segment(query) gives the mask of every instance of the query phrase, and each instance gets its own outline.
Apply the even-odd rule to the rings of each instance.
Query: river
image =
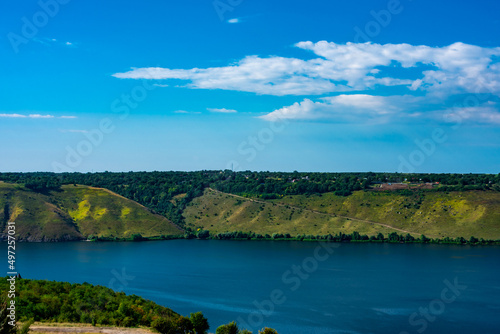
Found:
[[[237,319],[240,326],[256,332],[265,326],[277,329],[279,333],[460,333],[464,332],[496,333],[500,325],[500,246],[471,246],[404,244],[365,244],[269,241],[171,240],[144,242],[117,242],[19,243],[17,251],[17,269],[24,278],[42,279],[97,284],[150,299],[183,315],[201,310],[209,320],[212,333],[220,325]]]

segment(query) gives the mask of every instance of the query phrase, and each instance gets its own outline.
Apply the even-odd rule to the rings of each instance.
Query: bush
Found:
[[[152,327],[160,333],[163,334],[174,334],[175,332],[175,326],[173,322],[169,319],[165,318],[158,318],[152,322]]]
[[[278,334],[276,330],[271,328],[267,328],[267,327],[259,331],[259,334]]]
[[[197,237],[200,239],[205,239],[209,238],[210,234],[211,233],[207,230],[202,230],[197,233]]]
[[[203,334],[207,333],[207,332],[210,327],[208,321],[201,312],[197,312],[195,313],[191,313],[190,316],[190,320],[193,325],[196,334]]]
[[[140,234],[132,234],[132,240],[135,241],[143,241],[144,239],[142,235]]]
[[[236,323],[234,321],[228,324],[219,326],[216,330],[216,334],[239,334],[240,332]]]

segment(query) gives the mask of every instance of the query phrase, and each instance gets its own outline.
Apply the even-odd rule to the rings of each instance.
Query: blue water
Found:
[[[500,324],[500,246],[481,247],[437,245],[363,244],[327,244],[326,248],[311,242],[229,241],[172,240],[172,241],[99,243],[82,242],[68,243],[31,243],[17,244],[17,268],[24,278],[29,278],[97,284],[145,297],[185,315],[201,310],[209,320],[212,333],[221,324],[236,320],[244,327],[254,331],[266,326],[275,328],[280,333],[437,333],[498,333]]]

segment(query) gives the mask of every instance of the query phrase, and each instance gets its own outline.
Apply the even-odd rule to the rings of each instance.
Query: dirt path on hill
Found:
[[[292,208],[298,210],[302,210],[317,214],[326,215],[332,217],[338,217],[360,222],[370,224],[376,225],[388,228],[401,232],[412,234],[419,234],[407,230],[401,229],[385,224],[372,221],[345,216],[336,214],[332,214],[309,209],[290,205],[286,204],[269,202],[264,201],[255,199],[248,198],[241,196],[223,192],[217,190],[209,187],[208,189],[214,192],[227,195],[247,201],[264,204],[272,204],[283,207],[287,207]]]
[[[148,329],[140,328],[133,328],[111,327],[103,327],[83,326],[85,325],[78,326],[74,326],[70,325],[66,326],[60,325],[53,326],[41,325],[32,325],[30,328],[30,333],[58,334],[61,333],[91,333],[120,334],[149,334],[154,333]]]

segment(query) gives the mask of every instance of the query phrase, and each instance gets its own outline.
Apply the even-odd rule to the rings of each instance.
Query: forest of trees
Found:
[[[78,184],[106,188],[125,197],[135,201],[164,216],[185,229],[184,219],[182,214],[188,203],[194,198],[202,195],[205,188],[210,187],[225,192],[245,196],[252,196],[267,199],[277,198],[282,195],[306,195],[330,192],[340,196],[349,196],[353,191],[362,190],[369,191],[375,184],[407,182],[416,183],[440,183],[437,187],[427,190],[421,188],[417,191],[448,191],[489,190],[500,191],[500,174],[412,174],[390,173],[316,173],[294,172],[235,172],[227,170],[221,171],[172,172],[80,173],[0,173],[0,181],[22,184],[28,188],[38,192],[57,191],[61,185]],[[176,195],[186,194],[184,197],[174,200]],[[413,190],[405,189],[400,192],[412,192]]]

